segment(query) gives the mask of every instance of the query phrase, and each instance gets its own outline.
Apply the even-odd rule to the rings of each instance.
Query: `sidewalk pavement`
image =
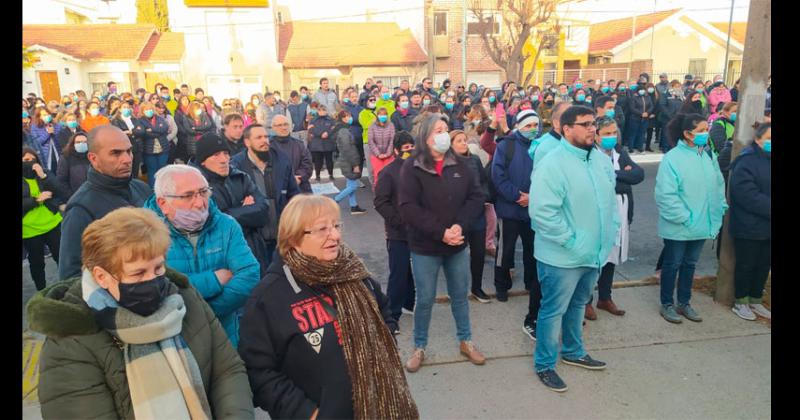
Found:
[[[771,329],[761,323],[741,320],[726,307],[716,304],[709,296],[695,292],[691,302],[704,319],[700,324],[686,320],[680,325],[668,324],[659,315],[658,285],[614,289],[614,301],[628,313],[623,317],[616,317],[604,311],[598,311],[598,321],[588,321],[584,333],[585,346],[592,356],[609,364],[607,370],[596,372],[559,364],[556,369],[570,388],[561,395],[546,389],[534,374],[531,355],[535,345],[522,331],[521,324],[527,309],[527,296],[512,297],[505,304],[494,300],[487,305],[469,301],[474,341],[488,358],[485,366],[474,366],[459,354],[453,319],[447,304],[436,304],[433,311],[426,359],[420,371],[407,377],[422,417],[432,419],[493,418],[599,418],[703,418],[746,419],[770,417],[771,397]],[[412,351],[413,317],[405,314],[400,321],[401,334],[397,337],[403,363]],[[23,404],[23,419],[40,418],[38,403]],[[256,419],[269,419],[265,412],[256,409]]]

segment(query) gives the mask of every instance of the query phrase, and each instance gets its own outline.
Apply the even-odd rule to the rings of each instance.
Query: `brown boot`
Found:
[[[481,365],[485,364],[486,359],[484,355],[479,351],[471,341],[462,341],[460,344],[460,353],[468,358],[473,364],[477,365]]]
[[[418,371],[425,357],[424,349],[417,348],[413,354],[408,360],[406,364],[406,370],[411,373]]]
[[[626,313],[626,311],[619,309],[611,299],[607,300],[599,300],[597,304],[597,308],[605,310],[613,314],[613,315],[622,316]]]
[[[585,310],[585,316],[584,314],[585,319],[592,320],[596,320],[597,316],[591,304],[587,304]]]

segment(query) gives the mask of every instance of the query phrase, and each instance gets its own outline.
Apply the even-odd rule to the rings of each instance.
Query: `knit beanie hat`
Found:
[[[203,135],[197,143],[195,159],[197,164],[201,164],[209,157],[220,151],[226,151],[230,154],[230,148],[227,141],[219,136],[218,134],[211,132]]]
[[[528,110],[523,110],[519,112],[516,116],[516,127],[520,128],[525,126],[533,122],[539,123],[540,121],[539,117],[537,113],[531,109],[526,109]]]

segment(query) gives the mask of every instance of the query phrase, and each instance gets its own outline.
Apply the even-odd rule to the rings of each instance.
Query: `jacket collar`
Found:
[[[171,235],[174,236],[185,237],[185,233],[178,231],[163,213],[157,203],[155,194],[153,194],[144,203],[143,208],[146,208],[154,212],[168,225]],[[208,217],[201,231],[203,233],[213,228],[219,218],[222,214],[213,198],[209,198]]]
[[[452,166],[457,164],[457,159],[450,148],[446,153],[444,157],[444,167]],[[419,168],[424,171],[434,175],[438,175],[435,168],[428,169],[422,164],[421,159],[416,158],[413,163],[414,167]]]
[[[557,140],[561,140],[562,138],[562,137],[554,128],[550,130],[549,134]]]
[[[677,146],[681,149],[698,153],[702,153],[702,148],[700,148],[696,146],[692,147],[687,144],[685,140],[681,139],[680,139]]]
[[[93,186],[106,191],[118,193],[128,193],[131,178],[116,178],[100,173],[90,166],[87,173],[87,181]]]
[[[591,147],[588,151],[584,149],[577,147],[573,145],[567,140],[560,142],[565,149],[572,155],[581,160],[590,160],[594,156],[593,151],[597,152],[596,147]]]

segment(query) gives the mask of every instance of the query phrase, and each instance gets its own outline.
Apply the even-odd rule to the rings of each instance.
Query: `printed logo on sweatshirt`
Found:
[[[318,297],[311,297],[292,304],[291,309],[292,315],[297,322],[298,329],[318,354],[320,352],[324,329],[326,325],[333,324],[338,340],[339,345],[342,345],[342,341],[341,328],[337,320],[328,313]],[[322,296],[329,305],[333,306],[333,300],[327,296]]]
[[[456,172],[455,174],[454,172],[453,178],[461,178],[461,175],[460,174]]]

